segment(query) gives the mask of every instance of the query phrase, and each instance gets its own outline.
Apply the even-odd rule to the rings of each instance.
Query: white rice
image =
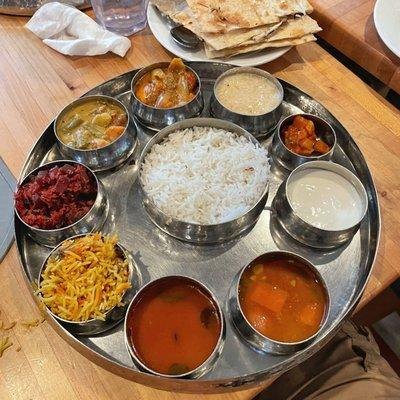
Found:
[[[154,145],[151,150],[145,157],[141,172],[141,177],[143,188],[155,205],[168,216],[182,221],[204,225],[221,223],[232,220],[242,215],[255,205],[264,191],[269,180],[270,169],[267,150],[254,144],[246,138],[221,129],[209,127],[194,127],[171,133],[162,143]]]

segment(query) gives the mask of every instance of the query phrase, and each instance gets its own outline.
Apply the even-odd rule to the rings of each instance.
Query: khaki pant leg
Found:
[[[400,400],[400,379],[384,359],[380,356],[378,347],[371,334],[366,328],[357,328],[351,322],[346,322],[340,332],[322,349],[318,353],[302,364],[281,376],[255,399],[260,400],[354,400],[372,400],[387,399]]]

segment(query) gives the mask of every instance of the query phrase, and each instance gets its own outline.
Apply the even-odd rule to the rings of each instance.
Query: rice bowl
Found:
[[[214,127],[204,126],[205,118],[192,121],[202,121],[202,125],[184,126],[169,133],[160,143],[155,143],[143,158],[140,173],[140,181],[143,189],[148,197],[160,211],[171,218],[191,224],[206,225],[214,225],[229,222],[242,216],[257,204],[267,187],[269,181],[270,169],[267,151],[255,140],[243,135],[216,126],[213,119]]]

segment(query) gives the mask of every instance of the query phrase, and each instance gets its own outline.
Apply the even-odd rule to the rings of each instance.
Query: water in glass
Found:
[[[106,29],[124,36],[129,36],[141,30],[146,26],[147,20],[146,12],[148,0],[91,0],[92,6],[98,22]]]

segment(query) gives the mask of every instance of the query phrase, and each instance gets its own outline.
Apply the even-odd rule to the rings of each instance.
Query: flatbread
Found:
[[[197,31],[195,22],[191,27],[193,32],[203,39],[206,44],[216,50],[220,50],[230,48],[246,46],[258,43],[265,42],[280,41],[284,39],[291,39],[300,38],[306,35],[315,33],[321,30],[316,21],[306,15],[304,16],[291,18],[287,20],[283,20],[277,24],[267,25],[260,27],[230,31],[223,34],[210,34]]]
[[[271,34],[279,28],[284,22],[282,19],[280,22],[273,24],[247,29],[242,29],[234,30],[227,32],[223,34],[217,34],[203,33],[199,35],[208,45],[212,47],[216,50],[220,50],[226,48],[230,48],[240,46],[256,37],[266,37]]]
[[[230,48],[221,50],[214,50],[210,47],[205,44],[205,48],[206,56],[211,59],[216,58],[226,58],[234,56],[240,54],[252,52],[268,48],[276,48],[290,46],[294,46],[317,40],[313,34],[309,34],[299,38],[278,40],[277,41],[263,42],[234,48]]]
[[[315,40],[313,34],[321,30],[317,23],[305,13],[313,10],[307,0],[173,0],[151,0],[156,7],[176,23],[184,26],[204,41],[207,58],[221,58],[268,48],[291,46]]]
[[[220,50],[226,48],[238,46],[256,36],[266,36],[281,26],[285,19],[283,19],[276,23],[248,29],[237,29],[224,33],[213,33],[203,32],[200,25],[189,7],[184,8],[184,2],[187,5],[186,1],[172,0],[153,0],[152,3],[164,14],[170,18],[176,23],[181,24],[198,36],[210,46],[216,50]]]
[[[201,26],[201,31],[210,33],[225,32],[241,28],[253,28],[259,26],[278,23],[282,17],[297,14],[305,14],[311,12],[312,8],[307,0],[210,0],[186,0],[196,19]]]
[[[221,50],[225,48],[237,47],[257,36],[261,37],[265,37],[272,33],[282,25],[284,22],[283,20],[277,23],[249,29],[239,29],[220,34],[222,33],[205,33],[200,31],[195,21],[194,22],[190,21],[183,25],[189,29],[202,39],[203,41],[216,50]]]
[[[287,20],[285,24],[283,24],[268,37],[268,41],[276,41],[289,38],[299,38],[305,35],[316,33],[322,30],[316,21],[307,15],[299,17],[295,17]]]
[[[291,18],[287,20],[271,33],[266,35],[261,34],[250,39],[244,42],[242,42],[240,46],[245,46],[254,44],[262,42],[267,42],[280,41],[286,39],[291,39],[300,38],[306,35],[316,33],[322,30],[318,25],[317,22],[310,17],[306,15],[304,16]]]

